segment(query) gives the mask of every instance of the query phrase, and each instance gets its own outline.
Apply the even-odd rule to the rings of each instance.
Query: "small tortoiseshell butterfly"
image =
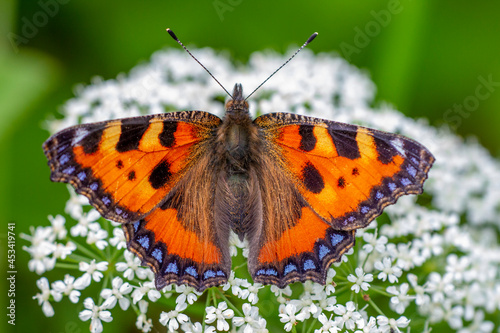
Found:
[[[249,242],[248,268],[255,282],[283,287],[292,282],[310,280],[324,284],[329,266],[354,245],[356,229],[365,227],[389,205],[405,194],[419,194],[434,159],[431,153],[419,143],[402,136],[363,127],[289,113],[270,113],[251,120],[241,84],[236,84],[223,119],[204,111],[185,111],[106,121],[69,127],[50,137],[43,146],[51,171],[51,181],[71,183],[107,219],[122,223],[129,249],[154,271],[158,290],[171,283],[190,285],[199,291],[225,283],[230,275],[231,261],[228,242],[231,230]],[[315,38],[315,33],[302,47]],[[169,29],[173,38],[182,45]]]

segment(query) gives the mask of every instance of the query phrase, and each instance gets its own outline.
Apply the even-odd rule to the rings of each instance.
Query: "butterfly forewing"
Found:
[[[195,147],[211,136],[214,128],[220,123],[220,118],[207,113],[195,111],[191,112],[179,112],[109,121],[98,123],[80,125],[68,128],[50,137],[43,145],[51,170],[51,180],[71,183],[77,192],[88,197],[91,203],[104,217],[117,222],[127,222],[136,221],[143,217],[162,202],[181,177],[189,164],[196,161],[198,149]]]
[[[264,115],[256,119],[255,123],[263,128],[263,132],[267,139],[275,144],[275,149],[279,150],[285,161],[285,169],[293,174],[296,185],[303,197],[316,213],[334,228],[347,230],[363,227],[381,213],[384,207],[395,202],[401,195],[421,193],[423,184],[434,159],[431,153],[419,143],[400,135],[383,132],[363,127],[292,114],[281,113]]]

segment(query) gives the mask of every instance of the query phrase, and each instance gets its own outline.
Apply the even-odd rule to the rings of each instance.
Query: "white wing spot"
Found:
[[[89,131],[83,128],[78,128],[75,133],[75,135],[72,141],[72,145],[76,145],[89,134]]]
[[[401,155],[404,157],[406,157],[406,153],[404,149],[402,140],[399,138],[398,138],[391,140],[392,147],[393,146],[399,153]]]

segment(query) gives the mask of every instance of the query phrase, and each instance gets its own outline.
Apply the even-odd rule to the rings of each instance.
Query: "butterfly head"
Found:
[[[232,99],[227,102],[225,108],[227,113],[237,113],[241,112],[248,113],[248,108],[249,108],[248,104],[243,96],[242,84],[237,83],[234,87],[232,97]]]

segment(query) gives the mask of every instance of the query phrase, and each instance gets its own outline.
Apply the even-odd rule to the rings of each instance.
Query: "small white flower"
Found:
[[[86,309],[79,313],[79,318],[83,321],[91,320],[90,327],[90,332],[95,333],[99,333],[103,331],[102,321],[107,322],[111,322],[112,320],[111,313],[106,310],[106,305],[104,304],[100,306],[95,305],[94,300],[90,297],[84,300],[83,304]]]
[[[423,306],[429,303],[430,302],[430,298],[428,294],[426,293],[426,289],[422,286],[418,285],[418,277],[413,274],[409,274],[408,273],[407,278],[410,283],[410,284],[415,292],[416,296],[415,303],[419,306]]]
[[[53,257],[57,259],[59,258],[64,260],[64,259],[74,251],[75,251],[77,247],[76,246],[72,241],[68,241],[65,245],[58,243],[57,242],[56,247],[53,253]]]
[[[333,321],[324,314],[323,313],[319,315],[318,319],[322,325],[321,329],[317,329],[316,328],[315,333],[321,333],[325,332],[336,333],[340,331],[341,331],[341,327],[338,327],[336,321]]]
[[[249,303],[256,304],[258,301],[258,291],[263,288],[263,285],[259,283],[256,283],[248,285],[247,289],[240,289],[239,295],[238,296],[242,299],[248,299]]]
[[[182,330],[187,333],[203,333],[203,328],[201,323],[199,322],[192,323],[190,322],[186,322],[188,323],[184,323],[181,327]],[[209,326],[205,328],[205,332],[207,332],[210,330],[207,328],[212,326]],[[211,327],[214,329],[216,328]]]
[[[363,325],[358,325],[358,329],[359,328],[355,333],[378,333],[380,332],[377,326],[376,319],[375,317],[370,317],[368,321],[369,322],[363,322]]]
[[[69,191],[70,195],[70,199],[66,202],[65,212],[69,214],[73,219],[77,220],[81,217],[83,213],[83,209],[82,206],[89,205],[89,201],[86,197],[82,195],[76,194],[75,190],[69,184],[67,187]]]
[[[493,330],[495,326],[492,322],[484,320],[484,312],[480,311],[477,311],[474,316],[473,321],[469,326],[458,330],[458,333],[491,333]]]
[[[154,302],[160,298],[161,297],[161,293],[156,289],[154,282],[151,281],[143,283],[132,292],[133,303],[135,304],[136,303],[140,300],[147,294],[148,297],[150,301]]]
[[[433,272],[429,274],[427,285],[427,289],[432,295],[432,301],[436,303],[441,303],[445,300],[445,296],[450,294],[454,290],[454,286],[452,283],[452,274],[446,274],[443,276],[436,272]]]
[[[424,233],[420,239],[418,238],[414,240],[414,245],[421,249],[421,255],[424,259],[428,259],[433,255],[440,255],[443,251],[442,243],[444,238],[440,235],[436,234],[431,235],[430,233]]]
[[[47,271],[53,270],[56,260],[57,259],[48,257],[58,248],[54,242],[55,235],[52,232],[52,228],[48,227],[37,227],[36,229],[30,226],[31,235],[21,234],[21,237],[31,242],[31,247],[23,246],[23,250],[27,251],[30,254],[31,258],[28,263],[28,267],[30,271],[34,271],[40,275]]]
[[[161,312],[159,322],[163,325],[167,327],[169,332],[175,332],[179,327],[181,325],[189,320],[189,317],[181,312],[187,308],[187,303],[177,304],[176,309],[169,312]]]
[[[391,308],[398,314],[403,314],[405,310],[409,305],[411,300],[416,298],[413,296],[409,296],[407,293],[409,289],[409,283],[404,283],[400,285],[399,291],[395,286],[390,286],[387,288],[387,292],[396,296],[391,297],[390,304]]]
[[[66,274],[63,281],[56,281],[52,284],[52,288],[56,291],[69,297],[70,301],[73,303],[78,303],[80,295],[80,290],[84,289],[86,286],[76,282],[74,277],[68,274]]]
[[[100,216],[99,212],[95,209],[91,209],[88,213],[83,213],[78,219],[78,224],[74,226],[70,229],[70,232],[73,237],[79,236],[86,237],[89,229],[89,226],[95,223],[99,226],[98,222],[95,222]]]
[[[373,275],[371,274],[365,274],[362,268],[358,266],[355,270],[356,276],[352,275],[354,274],[349,274],[347,278],[350,282],[354,283],[354,284],[351,288],[355,293],[359,293],[360,289],[366,291],[369,289],[370,285],[368,282],[372,282],[373,280]]]
[[[285,323],[284,329],[288,332],[292,330],[293,326],[295,326],[296,325],[298,321],[304,321],[306,316],[304,313],[300,313],[296,315],[297,310],[295,305],[293,304],[287,304],[285,307],[285,313],[281,313],[279,314],[280,318],[280,322]]]
[[[363,235],[363,239],[365,242],[364,246],[363,244],[363,249],[366,253],[370,253],[375,249],[377,252],[382,253],[385,251],[385,245],[386,245],[388,241],[387,237],[383,236],[383,235],[377,238],[377,230],[375,230],[375,233],[365,232]]]
[[[232,294],[236,296],[241,297],[242,293],[242,288],[248,288],[251,284],[246,279],[236,278],[235,279],[235,275],[234,271],[232,271],[228,280],[226,284],[223,285],[223,290],[226,291],[230,289],[231,289]]]
[[[118,250],[124,249],[127,247],[126,242],[125,236],[122,228],[118,227],[113,229],[113,236],[114,237],[110,238],[109,243],[113,246]]]
[[[95,282],[99,282],[103,276],[102,272],[107,270],[108,268],[108,262],[103,261],[98,263],[97,264],[95,259],[93,259],[90,263],[82,262],[80,262],[79,266],[79,270],[86,273],[81,277],[84,278],[89,283],[92,278]]]
[[[101,292],[101,296],[106,300],[111,299],[111,304],[109,305],[109,309],[113,309],[117,302],[118,302],[122,310],[127,310],[130,304],[130,299],[125,296],[132,292],[133,288],[128,282],[124,283],[120,277],[115,277],[112,282],[112,289],[105,288]]]
[[[109,236],[107,231],[102,229],[98,223],[93,223],[88,226],[88,232],[86,240],[87,244],[95,244],[98,249],[103,250],[107,245],[108,247],[108,243],[105,239]]]
[[[277,299],[278,303],[282,304],[286,302],[288,300],[284,297],[286,296],[289,297],[292,295],[292,291],[290,286],[289,285],[282,289],[275,285],[271,285],[271,292],[273,292]]]
[[[237,256],[238,252],[238,248],[243,249],[247,247],[246,242],[247,244],[247,240],[245,238],[242,242],[236,233],[232,232],[230,234],[229,240],[229,244],[230,254],[232,257]]]
[[[381,316],[377,316],[377,324],[378,322],[380,332],[402,332],[398,329],[407,327],[410,322],[405,316],[402,316],[396,320],[392,318],[390,319],[384,316],[380,315]]]
[[[38,300],[38,304],[42,307],[42,310],[46,317],[50,317],[54,316],[54,311],[52,306],[49,301],[51,297],[57,302],[61,300],[62,294],[54,290],[50,290],[49,283],[46,277],[41,277],[36,283],[38,287],[41,291],[41,293],[37,293],[33,298]]]
[[[49,214],[49,219],[51,223],[52,227],[52,231],[53,233],[56,237],[56,239],[63,239],[65,238],[67,234],[67,230],[64,225],[65,223],[65,218],[59,214],[54,217],[50,215]]]
[[[141,260],[131,252],[125,249],[124,254],[125,262],[117,262],[115,265],[117,271],[122,272],[124,277],[129,280],[133,280],[135,275],[140,279],[145,280],[148,276],[148,271],[152,270],[141,267]]]
[[[140,313],[137,318],[136,323],[136,327],[142,331],[143,332],[150,332],[153,326],[151,318],[147,319],[148,302],[144,300],[140,300],[138,303],[139,311]]]
[[[217,330],[222,331],[229,331],[229,323],[227,323],[227,320],[233,318],[234,315],[234,311],[230,309],[227,309],[227,305],[224,301],[218,304],[217,308],[211,306],[206,309],[206,323],[212,323],[217,320]]]
[[[177,304],[181,304],[186,302],[187,301],[190,305],[194,303],[202,293],[198,292],[193,288],[189,286],[183,285],[175,285],[176,292],[180,294],[177,298],[176,301]]]
[[[244,332],[253,332],[254,330],[265,329],[266,325],[266,321],[259,316],[259,309],[250,305],[249,303],[245,303],[242,305],[242,309],[244,317],[234,317],[233,322],[236,327],[242,327]]]
[[[462,282],[467,274],[467,271],[470,269],[471,261],[469,257],[465,256],[459,258],[456,254],[453,253],[447,256],[447,260],[446,271],[452,275],[453,279],[458,282]]]
[[[390,283],[394,283],[398,281],[398,279],[402,274],[402,270],[397,265],[393,266],[392,264],[392,260],[388,257],[384,257],[382,261],[379,261],[375,262],[374,266],[376,269],[381,271],[378,276],[378,280],[379,279],[385,282],[388,277]]]
[[[337,326],[341,329],[345,326],[347,330],[354,330],[357,323],[363,320],[361,314],[356,310],[355,303],[351,301],[348,301],[345,306],[341,304],[337,304],[337,305],[333,307],[333,311],[338,317],[336,319]]]

